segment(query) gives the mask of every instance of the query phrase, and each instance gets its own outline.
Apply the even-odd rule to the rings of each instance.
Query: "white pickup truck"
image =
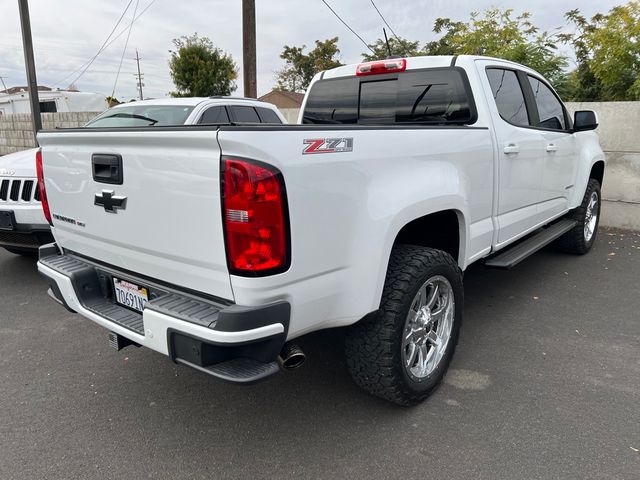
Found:
[[[596,113],[582,110],[572,119],[554,91],[538,73],[520,65],[482,56],[396,58],[340,67],[316,75],[306,94],[298,125],[262,125],[233,121],[207,125],[76,129],[38,134],[41,150],[37,157],[41,198],[57,243],[40,248],[39,271],[49,279],[51,296],[61,304],[108,329],[112,346],[143,345],[171,357],[174,361],[228,381],[248,384],[300,363],[304,355],[291,340],[320,329],[346,326],[346,358],[354,381],[369,392],[399,404],[412,405],[426,397],[444,375],[453,354],[462,321],[464,269],[482,258],[487,266],[509,268],[552,241],[568,252],[584,255],[593,245],[598,225],[604,158],[596,133]]]

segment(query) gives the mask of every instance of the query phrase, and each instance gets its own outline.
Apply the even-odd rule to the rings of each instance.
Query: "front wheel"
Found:
[[[589,180],[581,205],[570,213],[568,217],[577,221],[577,225],[561,237],[557,243],[560,249],[566,252],[582,255],[587,253],[592,247],[595,241],[599,224],[601,205],[601,196],[600,185],[598,181],[594,179]]]
[[[350,328],[346,337],[346,352],[348,368],[356,384],[372,394],[401,405],[414,405],[425,399],[444,377],[457,343],[462,317],[463,297],[462,272],[451,256],[443,251],[411,245],[400,245],[393,248],[384,288],[380,309]]]

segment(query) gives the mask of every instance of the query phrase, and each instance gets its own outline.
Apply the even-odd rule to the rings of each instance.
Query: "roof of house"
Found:
[[[11,94],[23,92],[28,92],[29,88],[28,86],[15,86],[9,88],[5,90],[0,90],[0,93]],[[38,87],[38,91],[50,91],[53,89],[52,88],[45,86],[39,85]]]
[[[272,91],[260,97],[259,100],[268,102],[273,104],[280,108],[299,108],[302,104],[305,95],[301,93],[281,90],[272,90]]]

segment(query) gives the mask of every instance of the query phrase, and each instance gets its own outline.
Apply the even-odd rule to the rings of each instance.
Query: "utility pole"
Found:
[[[243,45],[243,62],[244,84],[244,97],[257,98],[256,75],[256,37],[255,14],[255,0],[242,0]]]
[[[137,48],[136,51],[136,55],[135,59],[137,63],[137,69],[138,73],[133,75],[137,77],[137,85],[138,87],[140,100],[144,100],[143,93],[143,87],[144,85],[143,80],[144,74],[141,73],[140,68],[140,62],[141,58],[139,56]]]
[[[28,0],[18,0],[24,52],[26,70],[31,111],[34,134],[34,139],[37,134],[42,128],[41,118],[39,104],[39,99],[35,65],[28,4]]]

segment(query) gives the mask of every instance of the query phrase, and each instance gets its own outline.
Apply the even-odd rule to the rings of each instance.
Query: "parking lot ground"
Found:
[[[171,363],[167,358],[148,350],[129,348],[117,353],[109,348],[105,329],[67,312],[47,298],[45,282],[36,272],[35,260],[0,252],[0,479],[204,478],[350,478],[537,479],[640,478],[640,234],[602,229],[593,252],[583,257],[560,254],[549,247],[510,271],[491,270],[476,264],[465,275],[466,312],[460,342],[446,381],[429,400],[414,408],[401,408],[364,394],[353,385],[346,370],[341,329],[317,333],[301,340],[309,359],[303,367],[249,388],[216,382],[202,374]]]

